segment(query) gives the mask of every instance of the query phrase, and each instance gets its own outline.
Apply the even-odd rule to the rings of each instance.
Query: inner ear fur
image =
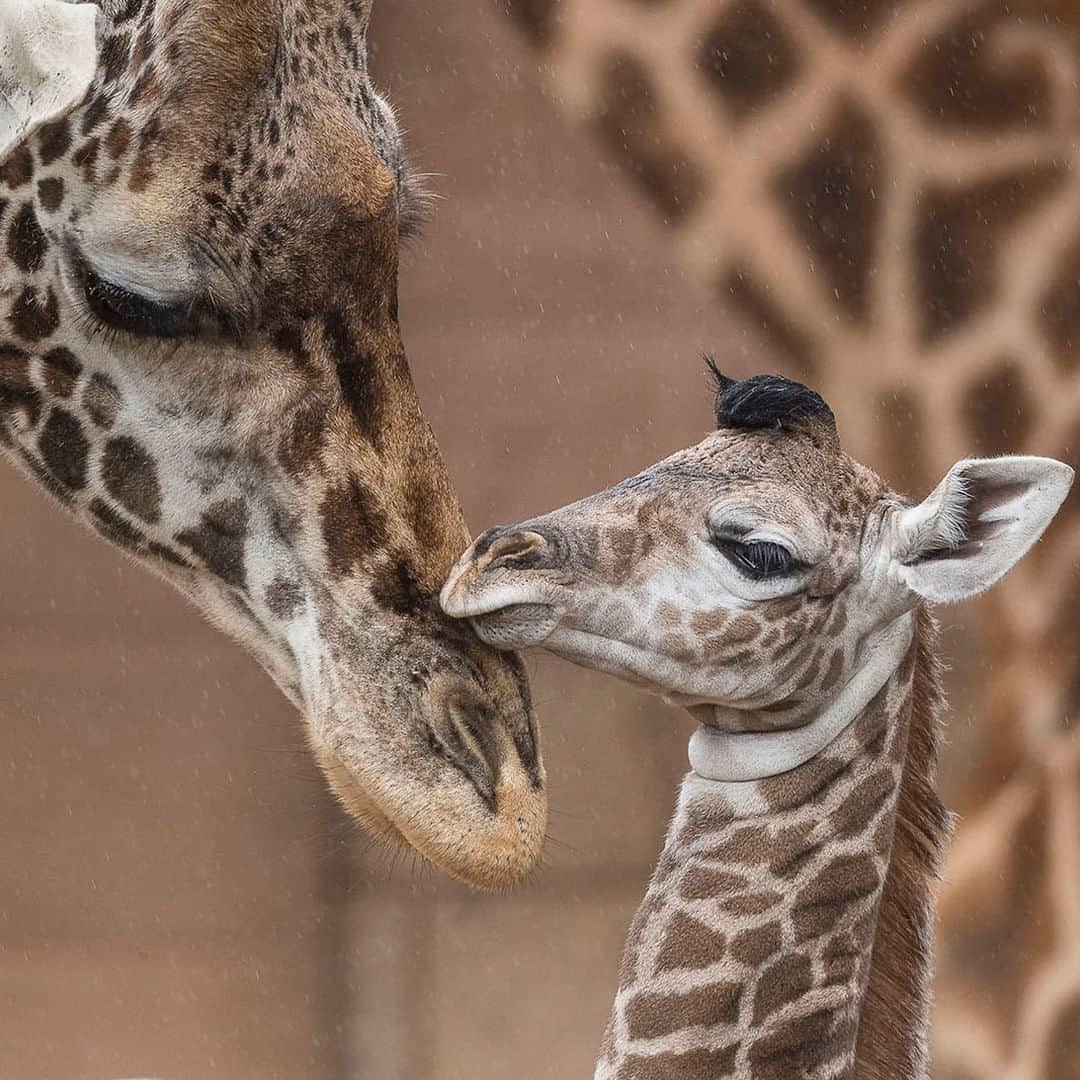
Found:
[[[990,459],[967,459],[957,463],[925,501],[901,512],[897,558],[899,576],[912,590],[930,601],[946,602],[974,596],[992,586],[1032,547],[1052,520],[1068,492],[1074,476],[1071,467],[1049,458],[1015,456]]]

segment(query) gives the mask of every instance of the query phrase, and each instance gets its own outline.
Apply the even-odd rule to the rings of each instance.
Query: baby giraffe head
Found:
[[[460,559],[441,594],[445,612],[470,621],[484,640],[500,648],[538,647],[653,689],[689,709],[705,724],[690,746],[695,770],[715,780],[742,780],[782,772],[816,753],[836,734],[845,710],[833,706],[859,683],[870,681],[875,691],[906,648],[910,613],[919,603],[959,601],[988,589],[1037,541],[1072,484],[1073,469],[1056,461],[1031,456],[959,461],[934,491],[919,504],[905,499],[841,449],[833,413],[817,393],[785,378],[759,375],[738,383],[717,374],[716,431],[697,444],[594,496],[517,525],[485,531]],[[725,756],[734,736],[742,748],[757,739],[761,754]]]

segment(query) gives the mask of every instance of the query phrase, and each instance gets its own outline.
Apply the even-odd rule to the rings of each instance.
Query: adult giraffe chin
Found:
[[[438,588],[469,538],[433,436],[421,413],[400,339],[396,303],[398,241],[417,208],[392,112],[370,87],[365,63],[370,0],[109,0],[97,5],[57,0],[0,0],[0,447],[82,521],[168,580],[254,655],[304,714],[312,750],[344,805],[380,835],[408,843],[451,874],[479,887],[507,886],[534,867],[545,832],[547,794],[526,682],[519,659],[495,653],[438,611]]]

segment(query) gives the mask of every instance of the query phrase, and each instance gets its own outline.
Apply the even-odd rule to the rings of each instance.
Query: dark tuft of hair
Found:
[[[835,415],[818,393],[797,382],[778,375],[756,375],[741,381],[733,380],[722,373],[711,356],[705,356],[706,363],[715,381],[716,392],[715,411],[717,427],[738,430],[781,429],[801,429],[813,423],[822,423],[835,432]]]

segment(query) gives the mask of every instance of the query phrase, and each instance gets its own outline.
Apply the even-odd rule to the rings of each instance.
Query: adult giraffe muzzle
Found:
[[[312,749],[344,806],[382,836],[406,842],[454,876],[484,888],[510,885],[535,866],[546,828],[545,780],[524,672],[517,658],[497,653],[439,611],[437,592],[468,535],[435,440],[421,412],[403,349],[397,315],[398,244],[417,207],[393,114],[370,86],[366,64],[367,0],[103,0],[100,6],[59,0],[0,0],[0,448],[83,522],[163,576],[254,654],[305,716]]]

